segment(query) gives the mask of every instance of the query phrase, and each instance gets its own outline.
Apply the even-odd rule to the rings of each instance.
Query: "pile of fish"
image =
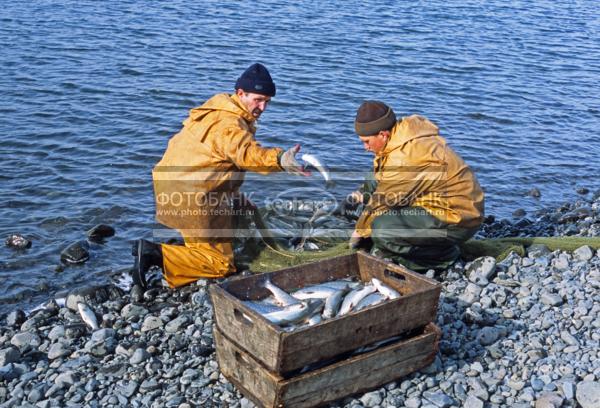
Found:
[[[315,325],[324,320],[338,317],[378,304],[387,300],[395,299],[401,297],[400,293],[386,285],[374,277],[370,282],[366,284],[348,279],[342,279],[305,287],[291,293],[287,292],[275,285],[268,279],[264,282],[264,287],[271,292],[272,296],[256,301],[242,301],[246,306],[260,314],[268,320],[280,326],[286,326],[290,331],[300,328]]]

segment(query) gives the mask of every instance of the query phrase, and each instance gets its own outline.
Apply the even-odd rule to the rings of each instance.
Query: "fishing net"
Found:
[[[544,237],[522,238],[509,238],[470,240],[461,245],[461,252],[463,260],[470,261],[481,256],[492,256],[499,262],[505,258],[513,251],[521,256],[525,256],[527,247],[536,244],[547,246],[551,251],[560,250],[571,252],[582,246],[587,245],[596,250],[600,249],[600,238],[580,237]],[[289,250],[271,248],[265,245],[256,247],[252,257],[247,264],[251,272],[258,273],[267,272],[348,254],[355,252],[348,247],[347,242],[331,242],[317,251],[309,251],[297,252]]]

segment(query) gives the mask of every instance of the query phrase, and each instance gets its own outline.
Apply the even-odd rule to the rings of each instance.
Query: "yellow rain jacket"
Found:
[[[278,164],[278,155],[282,150],[278,148],[262,148],[255,139],[255,119],[243,106],[236,95],[218,94],[199,107],[191,110],[180,132],[170,139],[165,155],[153,170],[157,221],[180,232],[185,242],[185,246],[161,244],[163,259],[163,273],[165,279],[172,288],[188,284],[202,278],[220,278],[235,272],[232,244],[234,211],[231,200],[237,193],[244,180],[245,170],[266,173],[282,170]]]
[[[375,217],[395,207],[418,206],[426,209],[429,213],[443,222],[465,228],[475,228],[482,223],[484,212],[484,194],[474,174],[459,155],[446,143],[445,139],[439,136],[437,126],[425,118],[417,115],[402,118],[395,124],[385,147],[374,159],[374,175],[377,186],[356,225],[356,232],[363,237],[371,236],[371,223]]]
[[[237,95],[217,94],[200,106],[191,110],[189,116],[183,123],[183,129],[169,141],[167,150],[161,160],[153,170],[153,174],[157,221],[171,228],[178,229],[184,237],[215,238],[231,235],[232,221],[230,200],[239,189],[244,180],[245,171],[249,170],[263,174],[282,170],[278,163],[278,155],[282,150],[278,148],[263,148],[254,138],[256,130],[254,117],[243,107]]]

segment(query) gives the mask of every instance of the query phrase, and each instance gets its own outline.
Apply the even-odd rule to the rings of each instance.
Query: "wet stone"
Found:
[[[30,248],[32,245],[31,241],[19,234],[10,234],[5,240],[5,245],[10,248],[19,250],[26,249]]]
[[[102,242],[106,238],[111,237],[115,235],[115,229],[109,225],[103,224],[98,224],[86,232],[86,234],[89,240],[95,242]]]
[[[67,265],[77,264],[81,264],[89,260],[89,244],[85,241],[78,241],[70,245],[61,252],[60,257],[61,262]]]
[[[6,321],[7,326],[12,327],[18,327],[26,320],[26,316],[24,312],[20,309],[16,309],[8,314]]]

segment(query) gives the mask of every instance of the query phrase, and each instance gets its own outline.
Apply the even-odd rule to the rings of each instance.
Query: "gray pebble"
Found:
[[[59,341],[51,345],[48,351],[48,359],[52,360],[67,356],[71,353],[70,349],[64,343]]]
[[[139,364],[147,360],[150,356],[145,349],[139,348],[135,350],[133,354],[129,360],[130,364],[135,365]]]
[[[544,304],[551,306],[557,306],[561,305],[564,301],[561,295],[545,292],[543,292],[540,298],[540,301]]]
[[[165,331],[168,333],[176,333],[180,331],[186,327],[190,322],[190,318],[186,315],[182,315],[178,317],[169,322],[165,327]]]
[[[586,245],[583,246],[578,248],[573,252],[573,255],[576,260],[583,261],[588,261],[594,256],[594,252],[592,248]]]
[[[407,399],[406,399],[404,403],[407,408],[417,408],[421,407],[421,399],[417,397],[411,397]]]
[[[469,395],[464,402],[463,407],[464,408],[483,408],[485,403],[473,395]]]
[[[428,391],[423,392],[423,398],[424,398],[436,406],[436,407],[445,408],[452,406],[455,403],[453,399],[446,394],[440,391]]]
[[[490,345],[497,341],[500,335],[500,333],[496,328],[492,327],[485,327],[480,330],[477,336],[477,340],[478,340],[480,344],[485,346]]]
[[[148,315],[144,320],[141,329],[142,332],[148,332],[153,330],[162,328],[164,323],[163,322],[160,318],[152,315]]]
[[[21,354],[19,350],[15,347],[9,347],[1,350],[0,351],[0,367],[12,363],[17,362],[21,359]]]
[[[375,407],[380,405],[382,401],[382,399],[381,395],[379,391],[374,391],[364,394],[360,399],[360,400],[364,406],[368,408]]]
[[[577,384],[576,391],[576,397],[577,401],[581,406],[583,408],[596,408],[600,407],[600,382],[588,381],[582,381]]]
[[[550,392],[542,393],[535,403],[535,408],[558,408],[562,406],[563,401],[562,397],[555,393]]]

